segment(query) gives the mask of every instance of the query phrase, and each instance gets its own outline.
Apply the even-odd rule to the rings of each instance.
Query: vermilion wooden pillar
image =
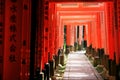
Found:
[[[59,12],[57,10],[57,5],[55,3],[55,17],[56,21],[54,22],[56,22],[55,29],[55,41],[54,46],[55,44],[54,50],[55,48],[55,53],[57,56],[58,50],[60,48],[59,45],[59,39],[60,41],[59,37],[60,31],[59,31],[61,23],[60,25],[60,19]]]
[[[54,13],[53,15],[54,11],[54,6],[51,2],[49,5],[49,55],[50,59],[51,59],[53,52],[52,54],[53,48],[53,44],[52,46],[53,40],[53,30],[54,26],[52,25],[54,25],[53,20],[54,18],[53,17]]]
[[[75,28],[71,25],[67,24],[66,31],[66,45],[69,46],[74,46],[74,35],[73,32],[74,34],[73,28]]]
[[[118,22],[116,22],[117,24],[115,28],[116,32],[116,37],[118,45],[117,43],[116,46],[118,47],[116,47],[118,51],[117,52],[119,53],[116,53],[116,57],[117,63],[118,64],[120,65],[120,48],[119,50],[120,46],[120,7],[119,9],[120,5],[120,1],[119,0],[115,0],[117,1],[116,7],[117,5],[117,13],[115,14],[117,19],[116,21]]]
[[[64,25],[62,23],[60,27],[59,25],[59,48],[63,48],[64,42]]]
[[[94,48],[96,48],[96,35],[95,37],[96,33],[95,35],[96,31],[96,27],[95,29],[96,25],[92,20],[91,30],[92,30],[91,36],[92,44],[93,49]]]
[[[87,26],[88,25],[84,24],[85,28],[84,26],[84,40],[87,40],[87,30],[86,32],[87,28],[86,29]]]
[[[3,76],[3,80],[19,80],[20,78],[20,71],[21,63],[21,59],[20,55],[21,57],[20,51],[21,53],[21,25],[22,27],[21,23],[22,19],[21,21],[22,17],[21,19],[22,13],[21,15],[22,10],[21,1],[13,0],[6,0],[5,3],[5,25],[4,23],[5,27],[5,32],[4,37],[5,35],[4,40],[5,38],[4,42],[5,40],[4,47],[4,63]]]
[[[79,33],[78,44],[81,45],[81,25],[79,25]]]
[[[91,31],[92,33],[91,28],[91,22],[86,22],[86,36],[87,46],[88,48],[91,44]]]
[[[59,37],[58,39],[59,35],[58,24],[55,28],[55,53],[57,54],[58,51],[56,50],[59,48],[59,44],[58,46],[59,42]]]
[[[79,45],[81,45],[82,39],[82,26],[80,24],[79,29]]]
[[[114,15],[115,21],[114,30],[114,34],[115,38],[114,39],[115,43],[115,47],[116,59],[116,79],[119,80],[120,78],[120,74],[119,76],[120,70],[120,48],[119,50],[120,46],[120,1],[118,0],[114,0]]]
[[[23,19],[19,19],[22,21],[22,27],[20,26],[22,30],[21,31],[21,35],[22,33],[21,38],[21,53],[18,54],[21,54],[21,64],[20,68],[21,66],[20,78],[21,80],[25,80],[29,79],[29,75],[30,71],[29,72],[30,62],[30,39],[31,25],[31,1],[27,0],[22,0],[22,3],[20,7],[23,7],[21,14],[23,15],[21,15],[22,17],[21,18]]]
[[[49,41],[48,42],[49,36],[48,34],[49,30],[48,31],[49,24],[48,26],[49,18],[49,0],[44,0],[44,22],[43,26],[44,24],[43,33],[44,42],[43,47],[43,61],[42,59],[43,62],[42,63],[44,64],[48,62],[48,52],[49,48],[48,50],[49,46],[48,47]]]
[[[56,24],[55,19],[56,21],[55,16],[55,3],[50,3],[49,6],[49,15],[50,13],[49,18],[49,49],[50,55],[50,59],[51,61],[54,54],[54,50],[55,36],[55,26]]]
[[[4,32],[5,24],[4,26],[5,14],[5,1],[4,0],[0,0],[0,80],[4,79],[3,78],[3,67],[4,61],[3,63],[4,59],[3,61],[4,57]]]
[[[107,28],[106,26],[107,37],[108,49],[109,58],[112,60],[114,60],[114,44],[113,46],[114,42],[113,40],[114,36],[113,29],[114,29],[113,20],[113,3],[109,2],[107,3],[106,4],[106,9],[107,7],[106,11],[107,9],[106,16],[106,20],[107,18],[106,23]]]
[[[71,37],[70,31],[71,27],[70,29],[70,25],[67,25],[66,30],[66,45],[69,46],[70,46],[70,42],[71,40],[70,35]]]
[[[75,38],[74,33],[74,25],[71,25],[71,43],[73,47],[74,45],[74,36]]]
[[[61,30],[62,28],[61,32],[61,46],[59,47],[63,47],[64,43],[64,35],[66,31],[64,31],[64,27],[62,26]]]
[[[88,47],[88,22],[86,22],[86,39],[87,43],[86,47]]]
[[[105,17],[104,18],[106,23],[105,24],[106,36],[106,45],[107,43],[106,47],[107,45],[106,54],[109,55],[109,37],[108,39],[109,35],[108,37],[109,33],[108,34],[109,30],[109,25],[110,27],[109,22],[107,18],[108,18],[108,12],[111,12],[108,10],[108,6],[107,8],[108,4],[106,2],[105,5],[104,10],[105,8],[104,13]]]
[[[120,61],[119,60],[119,53],[118,49],[119,51],[118,41],[119,43],[118,38],[118,22],[119,24],[118,17],[118,13],[119,15],[118,9],[118,5],[117,0],[114,0],[114,19],[115,17],[114,24],[114,29],[113,27],[114,31],[114,39],[113,39],[115,44],[114,44],[116,56],[116,64],[118,65]]]
[[[91,37],[90,35],[91,40],[92,48],[93,46],[93,31],[94,33],[93,29],[93,25],[91,20]]]
[[[92,45],[92,22],[90,20],[88,28],[89,39],[88,43],[89,42],[88,44]]]
[[[36,32],[36,42],[35,46],[36,44],[35,49],[35,54],[36,52],[35,57],[35,61],[34,65],[35,67],[35,71],[39,69],[41,71],[42,71],[44,64],[42,60],[43,58],[43,52],[42,51],[44,47],[43,48],[44,43],[43,32],[44,32],[43,28],[44,30],[43,20],[44,16],[43,15],[44,13],[42,5],[43,6],[44,5],[42,0],[38,0],[37,4],[34,5],[37,5],[36,11],[37,9],[36,13],[37,11],[36,15],[37,17],[36,18],[37,22],[36,20],[37,27]],[[31,4],[33,4],[32,2]]]
[[[94,26],[94,35],[95,45],[95,49],[99,48],[98,47],[98,44],[97,35],[98,37],[97,32],[97,28],[98,30],[97,25],[97,21]],[[95,21],[96,21],[96,20],[95,19]]]
[[[90,44],[92,44],[92,20],[90,23],[90,32],[91,30],[90,37]]]
[[[91,29],[90,22],[88,22],[87,33],[87,46],[88,48],[91,44],[91,36],[90,38],[91,34]]]
[[[78,42],[77,41],[77,27],[78,26],[74,25],[74,43]]]
[[[57,37],[58,41],[57,39],[58,44],[57,51],[60,47],[62,50],[64,43],[64,39],[63,41],[64,37],[64,29],[65,23],[64,25],[61,19],[60,19],[60,15],[57,15],[57,28],[56,26],[58,33],[57,31],[58,36]],[[59,18],[60,20],[58,20]]]
[[[100,12],[100,19],[101,23],[100,21],[101,27],[101,48],[104,49],[105,53],[106,54],[107,54],[106,49],[106,39],[107,41],[106,36],[106,28],[105,23],[106,25],[105,20],[104,12]]]
[[[58,18],[57,19],[57,14],[56,5],[55,3],[54,9],[55,13],[54,11],[54,30],[53,28],[54,32],[53,34],[54,36],[53,41],[54,39],[53,46],[54,44],[53,50],[54,48],[54,54],[56,55],[57,54],[56,45],[57,42],[56,37],[57,39],[56,35],[57,31],[56,32]]]
[[[114,31],[114,40],[115,44],[114,44],[116,56],[115,55],[116,61],[116,80],[119,80],[120,78],[120,74],[119,76],[120,70],[120,48],[119,50],[120,46],[120,7],[119,9],[120,5],[120,1],[118,0],[114,0],[114,10],[113,8],[114,12],[114,29],[113,27]]]
[[[57,29],[58,33],[57,31],[58,37],[57,35],[58,44],[57,49],[61,48],[60,47],[61,36],[60,32],[61,34],[61,25],[59,25],[58,27],[57,25]],[[60,24],[60,23],[59,22],[59,24]]]
[[[101,29],[100,18],[100,14],[98,12],[97,15],[96,20],[97,18],[96,22],[97,34],[96,32],[97,36],[97,48],[99,48],[100,50],[101,46]]]
[[[66,37],[66,45],[69,46],[74,46],[74,42],[77,41],[77,36],[75,40],[75,34],[76,34],[74,30],[75,29],[77,29],[73,26],[68,24],[66,30],[67,28]]]
[[[58,26],[60,25],[59,20],[59,15],[55,14],[56,18],[56,22],[55,31],[55,44],[54,42],[55,48],[54,46],[56,55],[58,51],[57,50],[59,47],[59,37],[58,39],[59,35],[59,27]],[[56,9],[56,5],[55,4],[55,8]],[[57,10],[54,11],[56,11],[57,14]]]
[[[69,46],[74,46],[74,27],[73,26],[68,24],[67,26],[66,39],[66,45]]]
[[[53,19],[53,20],[52,24],[53,22],[52,26],[53,24],[52,31],[52,44],[53,48],[52,46],[52,51],[51,51],[54,56],[55,54],[55,47],[56,49],[55,44],[56,44],[55,41],[55,33],[56,21],[57,20],[56,15],[55,3],[53,3],[53,7],[54,9],[52,17]]]

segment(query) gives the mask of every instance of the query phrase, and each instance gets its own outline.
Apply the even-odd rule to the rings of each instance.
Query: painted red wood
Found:
[[[116,29],[116,42],[117,40],[116,47],[116,51],[117,49],[116,56],[116,60],[117,64],[120,64],[120,48],[119,50],[120,46],[120,1],[119,0],[115,0],[117,1],[117,14],[114,14],[118,16],[116,16],[117,20],[117,24],[118,23],[116,27],[115,25]]]
[[[91,37],[92,47],[95,48],[95,29],[94,31],[95,26],[93,22],[91,22],[91,28],[92,32],[91,33]]]
[[[50,60],[54,59],[53,58],[54,53],[54,49],[55,37],[55,26],[56,24],[55,19],[56,21],[55,16],[55,3],[50,3],[49,6],[49,15],[50,13],[49,18],[49,48],[50,56]]]
[[[74,43],[78,42],[77,41],[77,28],[75,24],[74,26]]]
[[[21,15],[22,13],[22,27],[20,28],[22,28],[21,32],[22,30],[21,35],[22,33],[21,38],[22,36],[21,41],[22,39],[21,44],[22,44],[21,47],[21,70],[20,75],[21,77],[20,78],[21,80],[25,80],[29,79],[29,74],[30,60],[30,35],[31,29],[30,31],[31,25],[31,1],[27,0],[22,0],[22,4],[21,7],[23,7],[22,11]]]
[[[6,0],[5,3],[5,35],[3,36],[5,36],[4,40],[5,38],[4,49],[4,63],[3,76],[3,80],[19,80],[20,78],[20,69],[21,63],[21,59],[20,55],[21,57],[20,51],[21,53],[21,25],[22,27],[21,22],[21,14],[22,10],[21,7],[22,9],[21,4],[22,4],[21,1],[14,0],[16,1],[10,0]]]
[[[90,43],[89,43],[90,31],[89,23],[86,23],[86,27],[87,25],[86,30],[86,35],[87,47],[88,47]]]
[[[57,51],[59,48],[63,49],[64,41],[64,29],[65,23],[64,25],[61,19],[59,13],[58,15],[58,11],[56,15],[57,15],[57,32],[58,30],[57,34],[58,36],[57,37],[58,41],[57,39],[58,44]]]
[[[100,18],[100,14],[98,12],[97,17],[97,38],[98,44],[97,48],[101,48],[101,29]]]
[[[107,44],[106,39],[107,41],[106,36],[106,28],[105,23],[106,25],[105,19],[104,12],[100,12],[100,19],[101,23],[100,21],[101,27],[101,48],[104,48],[105,54],[107,54],[106,49],[107,51],[106,42]]]
[[[68,42],[66,42],[68,46],[74,46],[74,26],[72,25],[67,25],[67,31],[66,35],[67,34],[66,38],[67,40],[66,41]]]
[[[88,48],[91,44],[91,37],[90,39],[91,33],[91,29],[90,22],[87,22],[86,25],[87,26],[86,29],[86,34],[87,46]]]
[[[4,24],[5,12],[4,13],[5,7],[5,1],[4,0],[0,0],[0,80],[4,79],[3,78],[3,66],[4,62],[3,64],[4,51],[4,26],[5,28]]]
[[[64,42],[64,25],[61,24],[59,27],[60,31],[59,29],[59,48],[63,48]]]
[[[78,38],[79,45],[81,45],[82,37],[82,28],[80,24],[79,29],[79,40]]]
[[[119,59],[118,50],[119,50],[118,43],[118,21],[119,23],[118,18],[118,2],[117,1],[119,0],[114,0],[113,4],[114,2],[114,10],[113,8],[114,14],[114,19],[115,17],[114,21],[114,25],[113,28],[114,26],[113,30],[114,29],[113,33],[114,31],[114,39],[113,37],[114,43],[114,49],[116,54],[115,58],[116,56],[116,62],[117,66],[119,63]]]
[[[60,18],[59,14],[57,10],[57,5],[55,3],[55,17],[56,21],[55,24],[56,22],[55,29],[55,44],[54,42],[55,48],[54,46],[55,50],[55,53],[57,56],[58,50],[59,49],[61,48],[61,49],[63,48],[59,46],[60,42],[59,44],[60,40],[60,32],[61,28],[59,27],[61,27]],[[59,31],[59,29],[60,29],[60,30]]]
[[[59,47],[59,26],[58,28],[59,24],[58,22],[60,21],[58,21],[59,19],[58,15],[56,15],[57,17],[56,16],[57,20],[56,19],[57,23],[56,21],[57,24],[55,28],[55,53],[57,54]],[[55,5],[55,7],[56,7],[56,6]]]
[[[50,0],[50,2],[103,2],[112,1],[114,0]]]
[[[54,31],[53,33],[54,26],[53,19],[54,19],[53,16],[54,11],[54,7],[52,3],[50,3],[49,6],[49,51],[50,59],[51,59],[53,52],[52,54],[53,48],[53,41],[54,43],[53,39],[53,35]]]
[[[70,46],[70,42],[71,40],[70,35],[71,37],[70,30],[71,30],[70,25],[67,25],[66,30],[66,45],[69,46]]]
[[[59,51],[57,51],[58,47],[57,48],[58,44],[57,46],[58,42],[58,35],[57,31],[59,18],[57,12],[56,7],[56,3],[55,5],[55,17],[54,21],[55,25],[54,30],[54,37],[55,35],[54,40],[54,52],[57,56],[57,52]]]
[[[42,55],[43,53],[43,59],[42,57],[43,61],[42,59],[43,62],[42,63],[43,65],[48,62],[48,52],[49,48],[48,50],[49,46],[49,37],[48,32],[49,34],[48,26],[49,28],[48,24],[49,20],[48,22],[49,18],[49,1],[48,0],[44,0],[44,22],[43,26],[44,24],[43,33],[43,39],[44,37],[43,41],[44,40],[43,44],[44,42],[43,46],[43,50]]]
[[[109,55],[109,25],[110,27],[109,22],[108,16],[109,17],[108,15],[110,14],[107,12],[110,12],[108,8],[108,4],[106,2],[105,4],[105,10],[104,14],[106,16],[104,17],[106,24],[105,22],[106,30],[106,42],[107,46],[106,44],[107,48],[106,51],[107,53],[105,54]]]
[[[71,34],[72,34],[71,39],[71,43],[74,47],[74,36],[75,38],[74,34],[75,28],[74,30],[74,25],[72,25],[71,28]]]
[[[89,40],[90,42],[90,46],[92,43],[92,30],[91,25],[92,27],[91,22],[89,22],[89,30],[90,28],[89,32],[90,31],[88,34],[90,35]]]
[[[113,37],[113,25],[114,27],[113,22],[113,15],[112,17],[113,13],[113,4],[109,2],[107,3],[106,4],[106,9],[107,7],[106,11],[107,9],[106,14],[106,25],[107,39],[107,44],[108,48],[107,51],[108,49],[109,58],[113,60],[114,58],[114,47],[113,43],[114,45],[113,39],[114,35]]]

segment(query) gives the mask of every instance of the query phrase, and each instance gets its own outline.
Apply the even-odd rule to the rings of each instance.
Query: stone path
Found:
[[[68,61],[67,62],[65,71],[63,76],[63,80],[104,80],[102,78],[97,72],[92,65],[88,59],[85,55],[84,53],[86,52],[82,51],[79,51],[77,52],[73,52],[68,55]]]

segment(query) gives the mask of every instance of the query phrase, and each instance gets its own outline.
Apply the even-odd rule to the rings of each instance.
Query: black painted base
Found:
[[[116,65],[116,80],[120,80],[120,64],[118,65]]]
[[[44,80],[49,80],[50,76],[50,65],[51,64],[47,63],[46,62],[44,70],[41,71],[44,73]]]
[[[111,76],[115,76],[116,74],[116,64],[114,60],[110,60],[109,58],[109,64],[108,62],[109,68],[109,75]]]
[[[49,62],[50,66],[50,77],[54,76],[54,60],[50,60]]]

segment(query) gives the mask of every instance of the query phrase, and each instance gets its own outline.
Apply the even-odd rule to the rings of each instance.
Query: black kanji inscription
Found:
[[[1,23],[0,21],[0,27],[4,26],[3,25],[2,21]]]
[[[26,40],[23,40],[23,46],[26,46]]]
[[[24,4],[24,10],[28,10],[28,5]]]
[[[11,25],[10,26],[10,31],[12,32],[16,32],[16,26],[17,25],[13,24]]]
[[[0,28],[0,32],[4,31],[3,30],[3,28]]]
[[[11,54],[9,57],[9,61],[12,62],[16,62],[16,58],[14,54]]]
[[[0,40],[0,46],[3,42],[3,40]]]
[[[16,47],[13,43],[10,47],[10,52],[15,52],[16,51]]]
[[[22,59],[22,64],[26,64],[26,59]]]
[[[12,23],[16,23],[16,14],[15,16],[14,14],[10,16],[10,20]]]
[[[10,37],[10,41],[12,42],[16,42],[16,34],[12,34]]]
[[[4,36],[0,35],[0,39],[4,38],[2,37]]]
[[[11,0],[11,2],[15,3],[16,2],[18,1],[16,0]]]
[[[0,56],[0,63],[3,63],[3,56]]]
[[[13,13],[17,11],[17,7],[14,5],[13,4],[10,8],[10,9]]]

